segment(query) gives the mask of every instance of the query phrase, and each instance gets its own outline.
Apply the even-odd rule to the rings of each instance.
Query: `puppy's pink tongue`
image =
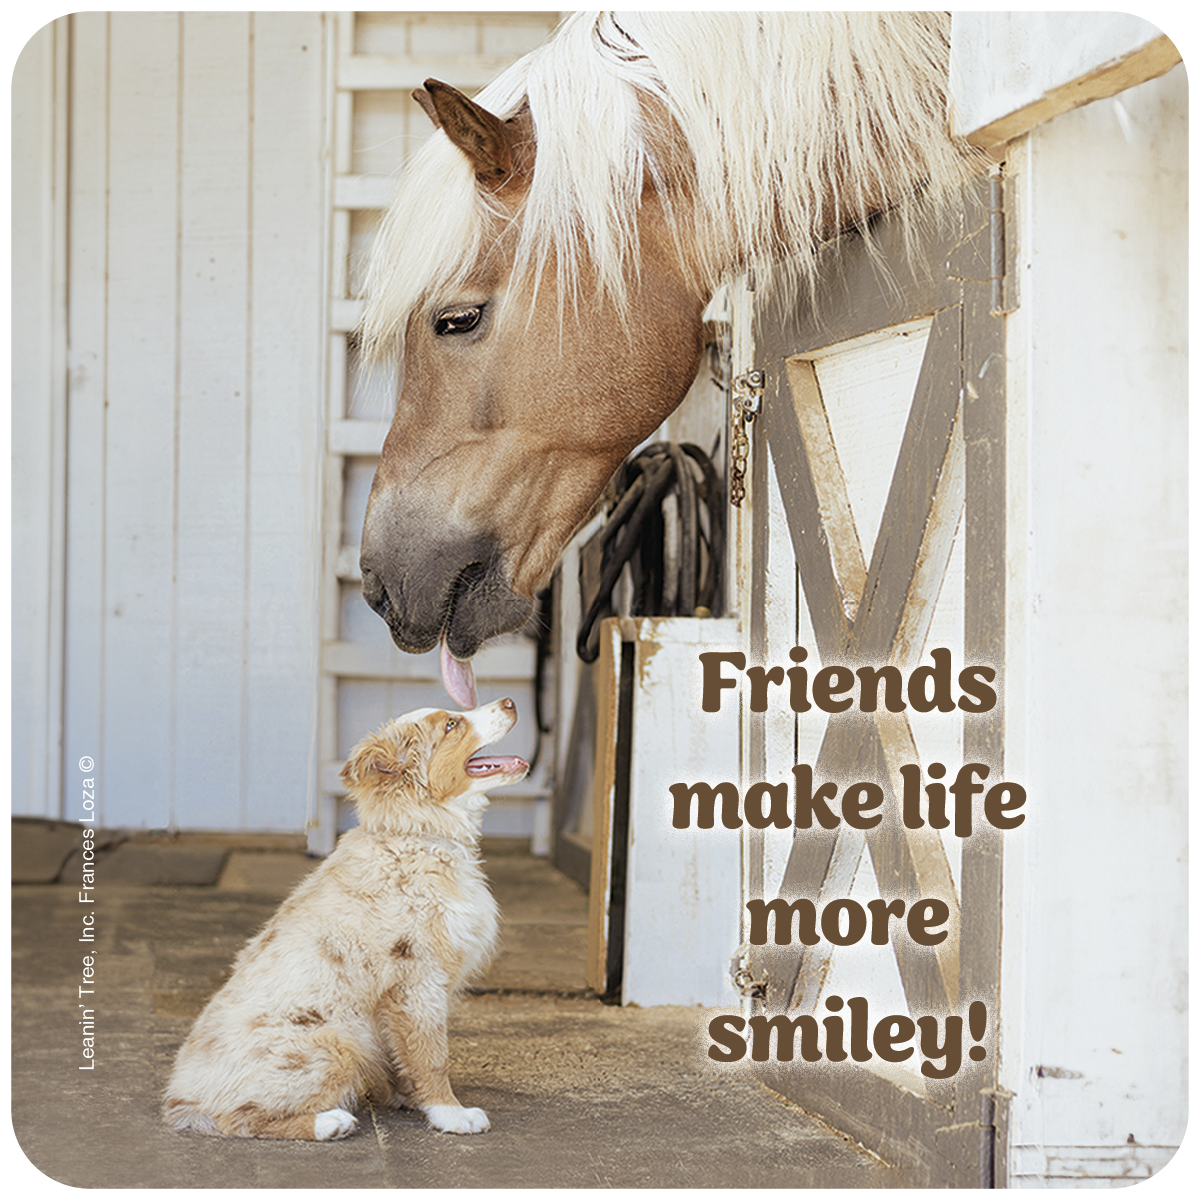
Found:
[[[473,756],[465,765],[466,774],[477,776],[487,776],[495,774],[515,774],[519,772],[528,772],[529,768],[527,761],[517,756]]]
[[[451,655],[444,637],[440,645],[440,665],[444,687],[453,700],[464,710],[474,709],[477,705],[477,696],[472,666],[469,661],[461,662]]]

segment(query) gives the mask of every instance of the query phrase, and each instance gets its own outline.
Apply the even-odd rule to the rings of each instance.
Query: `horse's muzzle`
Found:
[[[361,559],[364,600],[386,622],[396,645],[405,652],[422,653],[435,647],[444,634],[451,654],[462,661],[471,658],[488,638],[522,627],[531,615],[532,603],[514,592],[502,567],[497,539],[479,536],[429,547],[424,554],[405,557],[365,548]]]

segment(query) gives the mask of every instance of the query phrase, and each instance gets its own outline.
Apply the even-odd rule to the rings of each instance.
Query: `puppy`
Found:
[[[504,699],[463,714],[423,708],[394,720],[356,746],[341,773],[361,823],[341,838],[333,854],[296,888],[261,932],[237,955],[232,976],[202,1012],[177,1057],[162,1110],[167,1125],[213,1135],[326,1141],[349,1136],[358,1124],[352,1112],[366,1094],[376,1103],[418,1108],[437,1131],[466,1134],[489,1129],[484,1110],[460,1106],[448,1079],[447,1015],[451,997],[490,960],[499,916],[478,859],[478,838],[486,788],[517,782],[529,771],[523,758],[476,753],[505,735],[518,720],[513,700]]]

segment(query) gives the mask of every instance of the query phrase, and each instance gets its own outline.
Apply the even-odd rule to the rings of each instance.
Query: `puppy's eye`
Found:
[[[434,327],[437,337],[468,333],[478,327],[483,311],[483,305],[449,309],[437,315],[434,322]]]
[[[456,728],[459,723],[458,719],[452,718],[445,723],[445,732],[449,732]]]

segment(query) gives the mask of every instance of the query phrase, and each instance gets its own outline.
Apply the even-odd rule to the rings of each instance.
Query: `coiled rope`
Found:
[[[580,552],[581,621],[576,650],[583,662],[595,662],[599,653],[599,622],[617,613],[615,591],[626,566],[629,570],[629,593],[625,616],[718,616],[725,545],[725,500],[723,483],[707,454],[697,445],[660,442],[649,445],[623,465],[616,479],[616,500],[604,525]]]

